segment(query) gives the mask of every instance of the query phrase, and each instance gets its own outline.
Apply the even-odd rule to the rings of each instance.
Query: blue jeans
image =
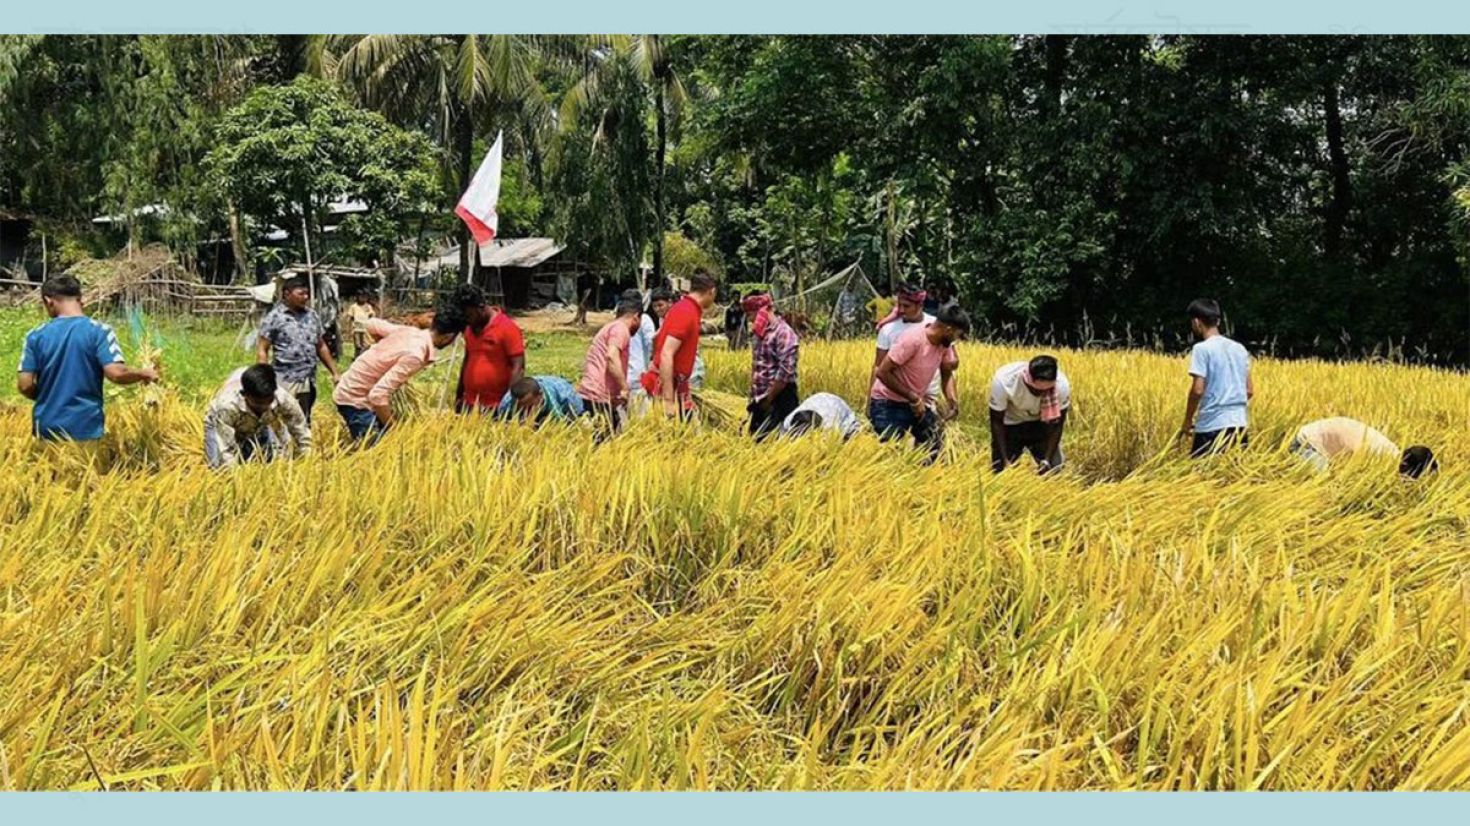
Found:
[[[345,405],[338,405],[338,411],[343,418],[351,439],[357,442],[362,442],[369,446],[373,445],[387,431],[387,426],[382,424],[373,411]]]
[[[912,435],[916,447],[928,447],[930,463],[937,459],[943,445],[943,433],[942,424],[934,410],[926,409],[922,417],[916,417],[908,403],[879,399],[869,399],[868,414],[874,430],[881,441],[889,441]]]

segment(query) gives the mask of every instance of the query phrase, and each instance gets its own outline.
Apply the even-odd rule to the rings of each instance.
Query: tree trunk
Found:
[[[1041,103],[1049,110],[1050,115],[1054,117],[1060,114],[1062,102],[1062,93],[1067,69],[1069,36],[1063,35],[1048,35],[1044,37],[1045,57],[1044,81],[1046,93]]]
[[[655,77],[656,112],[656,135],[655,184],[654,188],[656,225],[653,254],[653,270],[655,283],[660,283],[663,276],[663,254],[665,222],[664,173],[666,150],[667,126],[664,89],[661,78]]]
[[[250,266],[239,214],[233,200],[228,200],[227,205],[227,215],[232,248],[236,269],[234,283],[250,283]]]
[[[473,128],[468,105],[460,103],[454,107],[455,129],[455,153],[458,170],[459,190],[455,195],[456,199],[467,189],[471,181],[473,157]],[[459,231],[460,239],[460,256],[459,279],[463,283],[472,277],[472,267],[478,259],[472,252],[474,241],[467,226],[461,224]]]
[[[1338,262],[1342,256],[1343,236],[1352,200],[1349,162],[1344,145],[1344,132],[1340,108],[1339,90],[1335,80],[1328,80],[1324,90],[1324,105],[1332,189],[1325,211],[1324,240],[1324,254],[1329,261]]]

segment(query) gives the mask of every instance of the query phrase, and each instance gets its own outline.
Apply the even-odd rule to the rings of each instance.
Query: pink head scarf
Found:
[[[752,333],[758,338],[763,338],[769,324],[773,308],[772,298],[766,293],[758,293],[745,297],[742,302],[742,309],[748,314],[754,314],[755,318],[752,324]]]
[[[900,289],[896,295],[899,299],[922,305],[927,297],[927,293],[924,289],[904,290]],[[879,329],[900,317],[900,313],[896,301],[894,306],[886,316],[877,322],[877,328]]]

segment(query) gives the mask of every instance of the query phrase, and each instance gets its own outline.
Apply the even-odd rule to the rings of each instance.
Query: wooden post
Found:
[[[41,236],[42,262],[41,260],[42,278],[43,281],[48,277],[48,256],[47,237],[44,231]]]

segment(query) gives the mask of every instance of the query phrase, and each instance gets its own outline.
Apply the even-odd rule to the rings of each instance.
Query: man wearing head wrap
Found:
[[[1065,374],[1060,371],[1056,359],[1048,355],[1039,355],[1029,361],[1014,362],[998,369],[992,379],[989,404],[990,414],[992,469],[997,473],[1018,460],[1024,452],[1029,452],[1037,462],[1038,472],[1044,474],[1060,468],[1065,460],[1061,451],[1061,439],[1070,403],[1070,384]]]
[[[909,284],[902,284],[896,292],[897,300],[892,310],[877,323],[878,333],[875,357],[869,383],[876,381],[876,371],[899,337],[911,328],[925,325],[935,320],[934,316],[923,311],[923,306],[927,294],[923,289]],[[942,392],[937,374],[927,393],[932,398],[939,398]]]
[[[742,307],[747,317],[751,319],[752,365],[751,400],[748,406],[750,414],[750,431],[759,441],[773,431],[795,410],[799,403],[797,387],[798,336],[789,324],[776,313],[770,295],[755,292],[743,300]]]

